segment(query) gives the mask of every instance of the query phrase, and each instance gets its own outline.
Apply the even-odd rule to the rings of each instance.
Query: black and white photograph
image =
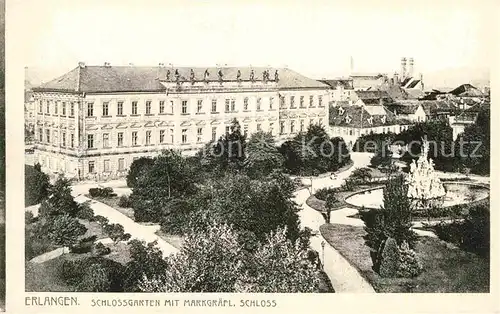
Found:
[[[32,25],[22,51],[24,76],[25,292],[266,293],[490,293],[490,78],[492,51],[489,47],[490,7],[486,1],[310,1],[287,2],[214,1],[26,1],[23,20]],[[269,300],[255,306],[276,307],[276,301]]]

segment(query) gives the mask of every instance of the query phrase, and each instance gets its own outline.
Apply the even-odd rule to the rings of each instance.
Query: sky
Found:
[[[423,73],[428,80],[437,75],[441,81],[463,75],[467,78],[488,76],[492,53],[490,48],[492,4],[489,0],[463,1],[422,0],[418,1],[385,1],[379,0],[323,1],[319,0],[297,1],[166,1],[144,0],[140,1],[50,0],[10,0],[8,4],[7,24],[11,30],[24,28],[21,51],[25,66],[44,69],[39,76],[46,80],[76,67],[80,60],[90,65],[102,65],[105,61],[115,65],[156,65],[160,63],[184,66],[212,66],[217,64],[239,66],[286,66],[313,78],[328,78],[349,75],[352,56],[354,72],[374,72],[393,73],[399,69],[401,57],[413,57],[415,61],[415,73]]]

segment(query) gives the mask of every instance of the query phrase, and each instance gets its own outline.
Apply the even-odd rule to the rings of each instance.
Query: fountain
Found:
[[[434,169],[434,164],[432,160],[427,158],[429,146],[429,143],[425,140],[422,141],[422,153],[416,162],[413,160],[410,166],[410,172],[405,182],[408,184],[408,197],[412,202],[416,208],[422,209],[426,209],[430,207],[442,205],[442,202],[446,193],[445,189],[442,183]]]

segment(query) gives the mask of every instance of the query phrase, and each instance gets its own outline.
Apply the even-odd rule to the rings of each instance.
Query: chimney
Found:
[[[402,82],[406,76],[406,58],[404,57],[402,58],[401,59],[401,68],[400,72],[401,80]]]
[[[408,63],[409,61],[408,71],[408,75],[406,76],[410,77],[413,77],[413,70],[414,64],[414,60],[411,56],[411,58],[409,58]]]
[[[400,83],[399,76],[397,72],[395,72],[394,75],[394,81],[396,85],[399,85]]]
[[[159,67],[164,67],[164,63],[159,63]]]
[[[86,66],[85,62],[78,62],[78,66],[81,68],[85,68]]]
[[[424,74],[420,73],[420,77],[421,89],[423,92],[424,88],[423,75]]]
[[[107,68],[111,67],[111,64],[109,62],[105,62],[104,65],[104,67],[108,67]]]

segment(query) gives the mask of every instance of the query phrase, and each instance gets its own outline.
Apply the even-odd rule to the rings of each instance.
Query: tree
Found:
[[[156,246],[156,242],[152,242],[147,244],[145,242],[134,239],[129,242],[130,260],[126,265],[124,273],[124,290],[127,292],[137,292],[141,291],[139,286],[141,281],[144,276],[153,280],[162,280],[165,276],[168,264],[163,258],[161,250]]]
[[[239,123],[236,119],[233,119],[229,132],[223,135],[214,143],[210,144],[206,153],[209,156],[206,156],[207,160],[220,171],[237,171],[241,169],[246,158],[246,136],[241,131],[241,127]]]
[[[392,165],[392,152],[389,148],[389,143],[381,141],[382,142],[377,143],[375,152],[374,156],[370,159],[370,163],[372,167],[379,167],[387,169],[391,167]]]
[[[137,181],[130,197],[134,210],[134,216],[137,221],[143,221],[160,222],[162,217],[168,209],[170,202],[177,198],[184,198],[194,194],[197,192],[195,170],[185,157],[178,152],[171,150],[167,150],[154,159],[154,163],[149,170],[144,172]]]
[[[107,271],[102,265],[98,264],[92,264],[86,271],[83,276],[82,280],[78,286],[78,291],[95,292],[109,292],[111,285],[111,281],[108,275]]]
[[[484,175],[490,173],[490,109],[482,109],[478,114],[477,118],[475,123],[465,128],[464,132],[458,136],[455,142],[455,155],[458,163],[460,163],[463,168],[468,167],[472,173]]]
[[[36,163],[35,167],[29,165],[25,165],[25,206],[29,206],[37,204],[49,196],[50,184],[49,176],[40,170],[40,165]]]
[[[130,234],[124,232],[124,227],[120,224],[106,224],[103,229],[106,233],[115,243],[119,241],[125,241],[129,239],[130,238]]]
[[[168,267],[164,273],[164,277],[145,275],[140,285],[141,290],[147,292],[235,292],[235,286],[243,271],[242,249],[237,239],[237,235],[227,224],[219,225],[215,224],[207,230],[199,234],[193,233],[188,235],[182,247],[180,252],[167,258]]]
[[[39,215],[43,217],[49,216],[62,215],[67,214],[73,217],[75,217],[81,209],[85,207],[85,205],[78,204],[74,199],[71,193],[71,189],[70,182],[61,175],[50,189],[50,197],[42,202],[39,211]]]
[[[139,177],[145,172],[149,170],[152,166],[154,162],[153,158],[147,157],[140,157],[132,162],[128,173],[126,178],[127,184],[128,187],[133,188],[135,185]]]
[[[384,191],[384,206],[379,209],[373,209],[369,211],[360,210],[361,217],[365,224],[365,230],[367,234],[364,237],[366,245],[370,248],[370,253],[375,271],[379,271],[381,260],[380,254],[385,242],[389,237],[394,239],[400,247],[406,241],[411,249],[413,249],[417,240],[416,234],[411,229],[411,212],[412,210],[411,203],[407,196],[408,188],[404,181],[404,178],[401,174],[387,181]]]
[[[369,182],[372,178],[371,170],[368,168],[357,168],[351,173],[350,178],[354,179],[355,180],[359,180],[364,183]]]
[[[252,178],[257,178],[266,176],[275,170],[281,168],[284,160],[277,148],[274,139],[270,133],[258,132],[251,136],[247,145],[246,152],[247,155],[244,163],[244,167],[248,175]]]
[[[41,223],[39,231],[40,231],[39,235],[41,236],[46,235],[49,240],[54,244],[59,245],[71,247],[77,243],[79,237],[85,234],[88,229],[75,218],[67,214],[63,214],[51,217],[47,217],[39,222]]]

